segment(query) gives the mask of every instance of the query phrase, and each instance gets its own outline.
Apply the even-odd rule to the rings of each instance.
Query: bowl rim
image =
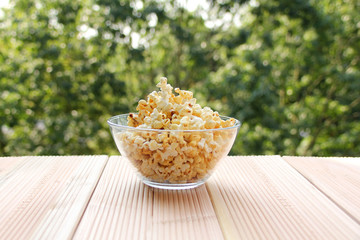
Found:
[[[112,127],[116,127],[121,128],[128,130],[139,131],[160,132],[201,132],[216,131],[220,131],[234,129],[239,128],[242,124],[240,121],[232,117],[225,116],[221,115],[219,116],[222,118],[230,119],[231,118],[235,119],[235,123],[233,126],[224,128],[206,129],[194,129],[184,130],[178,129],[180,130],[163,129],[159,129],[141,128],[128,126],[119,124],[112,122],[111,121],[120,117],[124,117],[129,115],[131,113],[124,113],[126,114],[121,114],[110,117],[107,121],[108,125]]]

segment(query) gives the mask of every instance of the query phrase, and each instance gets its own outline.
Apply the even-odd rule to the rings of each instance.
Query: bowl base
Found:
[[[201,181],[193,183],[176,184],[166,183],[160,183],[149,181],[145,179],[142,179],[143,183],[151,187],[162,189],[175,190],[189,189],[197,187],[205,183],[204,181]]]

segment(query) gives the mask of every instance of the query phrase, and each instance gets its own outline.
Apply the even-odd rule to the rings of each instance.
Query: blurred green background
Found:
[[[0,155],[118,154],[106,122],[110,116],[133,111],[139,99],[145,98],[148,93],[156,89],[155,85],[161,76],[166,76],[173,86],[191,90],[202,106],[208,105],[221,114],[235,117],[243,122],[231,154],[249,155],[256,154],[304,155],[325,156],[360,156],[360,4],[358,0],[306,0],[196,1],[192,0],[173,1],[57,0],[12,0],[0,13]]]

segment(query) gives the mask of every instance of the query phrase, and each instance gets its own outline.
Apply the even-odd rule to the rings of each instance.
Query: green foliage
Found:
[[[174,86],[192,90],[201,105],[209,105],[223,115],[230,115],[244,122],[231,154],[323,155],[360,156],[360,27],[359,3],[355,0],[287,1],[209,1],[209,8],[200,8],[192,13],[176,1],[56,0],[52,1],[28,0],[14,0],[0,19],[0,155],[101,154],[117,154],[106,121],[110,116],[135,110],[136,102],[154,89],[160,76],[166,76]]]

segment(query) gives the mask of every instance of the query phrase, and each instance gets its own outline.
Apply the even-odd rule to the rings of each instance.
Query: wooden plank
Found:
[[[283,158],[326,195],[336,203],[359,223],[360,223],[360,158],[320,157],[290,157],[288,156]]]
[[[112,156],[109,160],[103,174],[86,210],[73,239],[223,239],[222,233],[208,194],[204,186],[194,189],[177,191],[154,189],[141,183],[128,161],[121,157],[117,156]]]
[[[0,157],[0,175],[1,179],[3,179],[7,176],[5,175],[12,173],[10,172],[14,172],[15,168],[19,167],[25,162],[28,157]]]
[[[56,157],[52,156],[44,157],[27,157],[23,164],[4,176],[0,176],[0,239],[67,239],[72,236],[102,172],[107,160],[107,156],[76,156]],[[0,163],[4,160],[0,158]]]
[[[248,156],[246,157],[228,157],[221,162],[219,167],[214,174],[208,181],[206,185],[211,196],[225,237],[229,239],[360,239],[360,225],[351,218],[293,168],[278,156]]]

